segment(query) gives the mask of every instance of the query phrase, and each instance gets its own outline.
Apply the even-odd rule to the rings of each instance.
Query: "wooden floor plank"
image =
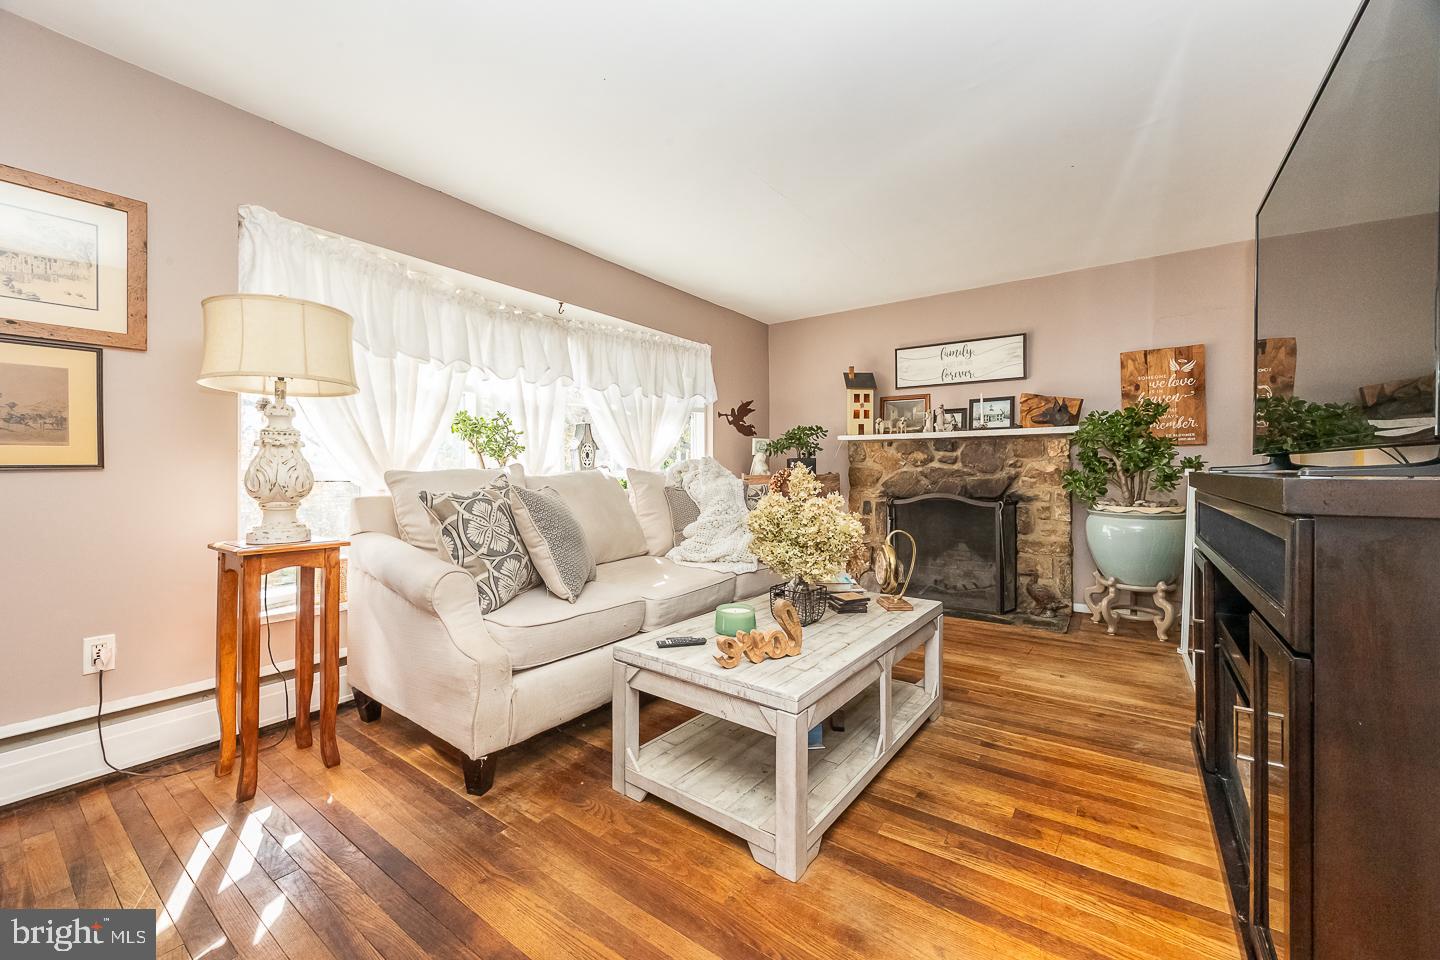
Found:
[[[637,803],[611,790],[608,706],[505,752],[494,789],[480,799],[465,794],[455,750],[387,710],[379,724],[362,724],[351,710],[339,716],[343,764],[333,769],[289,741],[261,755],[260,788],[251,802],[234,801],[234,778],[217,779],[198,762],[162,767],[165,779],[91,786],[0,812],[0,906],[66,903],[158,909],[161,957],[394,960],[502,958],[884,960],[915,957],[1044,960],[1239,960],[1239,951],[1188,740],[1192,695],[1174,648],[1126,625],[1115,638],[1079,618],[1067,635],[956,620],[946,621],[945,714],[920,732],[836,822],[802,883],[791,884],[753,862],[743,841],[656,799]],[[652,738],[694,714],[685,708],[655,700],[641,708],[642,739]],[[913,681],[921,674],[918,654],[897,665],[896,676]]]

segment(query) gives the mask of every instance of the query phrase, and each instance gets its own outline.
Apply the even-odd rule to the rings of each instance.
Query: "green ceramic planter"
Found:
[[[755,610],[749,605],[742,603],[724,603],[715,608],[715,630],[717,635],[733,637],[739,631],[750,631],[756,628]]]
[[[1101,574],[1132,586],[1152,586],[1162,581],[1173,583],[1179,581],[1184,560],[1185,513],[1181,512],[1161,513],[1119,512],[1092,507],[1086,519],[1086,534],[1089,551]]]

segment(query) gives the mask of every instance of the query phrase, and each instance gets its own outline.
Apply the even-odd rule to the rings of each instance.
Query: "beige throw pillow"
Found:
[[[551,490],[533,490],[511,486],[509,496],[515,524],[535,569],[551,593],[572,603],[577,601],[585,584],[596,578],[596,565],[581,524],[562,498]]]
[[[665,476],[664,472],[626,469],[631,505],[644,534],[648,555],[662,556],[674,546],[671,513],[665,494]]]
[[[523,472],[518,472],[518,463],[508,468],[486,469],[455,469],[424,471],[394,470],[385,472],[384,479],[393,499],[396,522],[402,541],[445,558],[437,542],[437,525],[420,500],[420,494],[469,493],[482,489],[503,474],[508,474],[512,484],[524,483]]]
[[[596,563],[604,563],[646,555],[648,547],[646,537],[623,489],[616,479],[595,469],[558,474],[530,477],[526,484],[531,489],[550,489],[559,495],[580,523]]]

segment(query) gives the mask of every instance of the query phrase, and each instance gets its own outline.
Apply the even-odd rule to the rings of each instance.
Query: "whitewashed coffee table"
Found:
[[[866,614],[827,613],[821,622],[805,628],[803,651],[799,656],[724,669],[714,661],[715,645],[658,650],[654,640],[667,636],[715,636],[710,613],[614,644],[613,788],[640,802],[651,793],[748,841],[754,859],[792,881],[799,879],[818,852],[823,833],[926,720],[941,713],[942,608],[938,602],[915,599],[913,611],[889,613],[873,604]],[[699,710],[702,714],[641,746],[638,734],[638,697],[643,692]],[[923,644],[925,648],[924,677],[919,685],[893,679],[892,665]],[[824,751],[807,750],[808,730],[845,706],[845,731],[826,730]],[[759,629],[775,629],[766,595],[746,601],[756,609]]]

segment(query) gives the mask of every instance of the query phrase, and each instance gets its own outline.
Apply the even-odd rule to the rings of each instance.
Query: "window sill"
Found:
[[[271,610],[260,618],[261,624],[273,624],[293,621],[297,619],[298,609],[293,600],[289,599],[273,605]],[[339,606],[339,611],[344,612],[348,610],[348,601],[342,601]],[[316,606],[316,617],[320,612],[320,607]]]

